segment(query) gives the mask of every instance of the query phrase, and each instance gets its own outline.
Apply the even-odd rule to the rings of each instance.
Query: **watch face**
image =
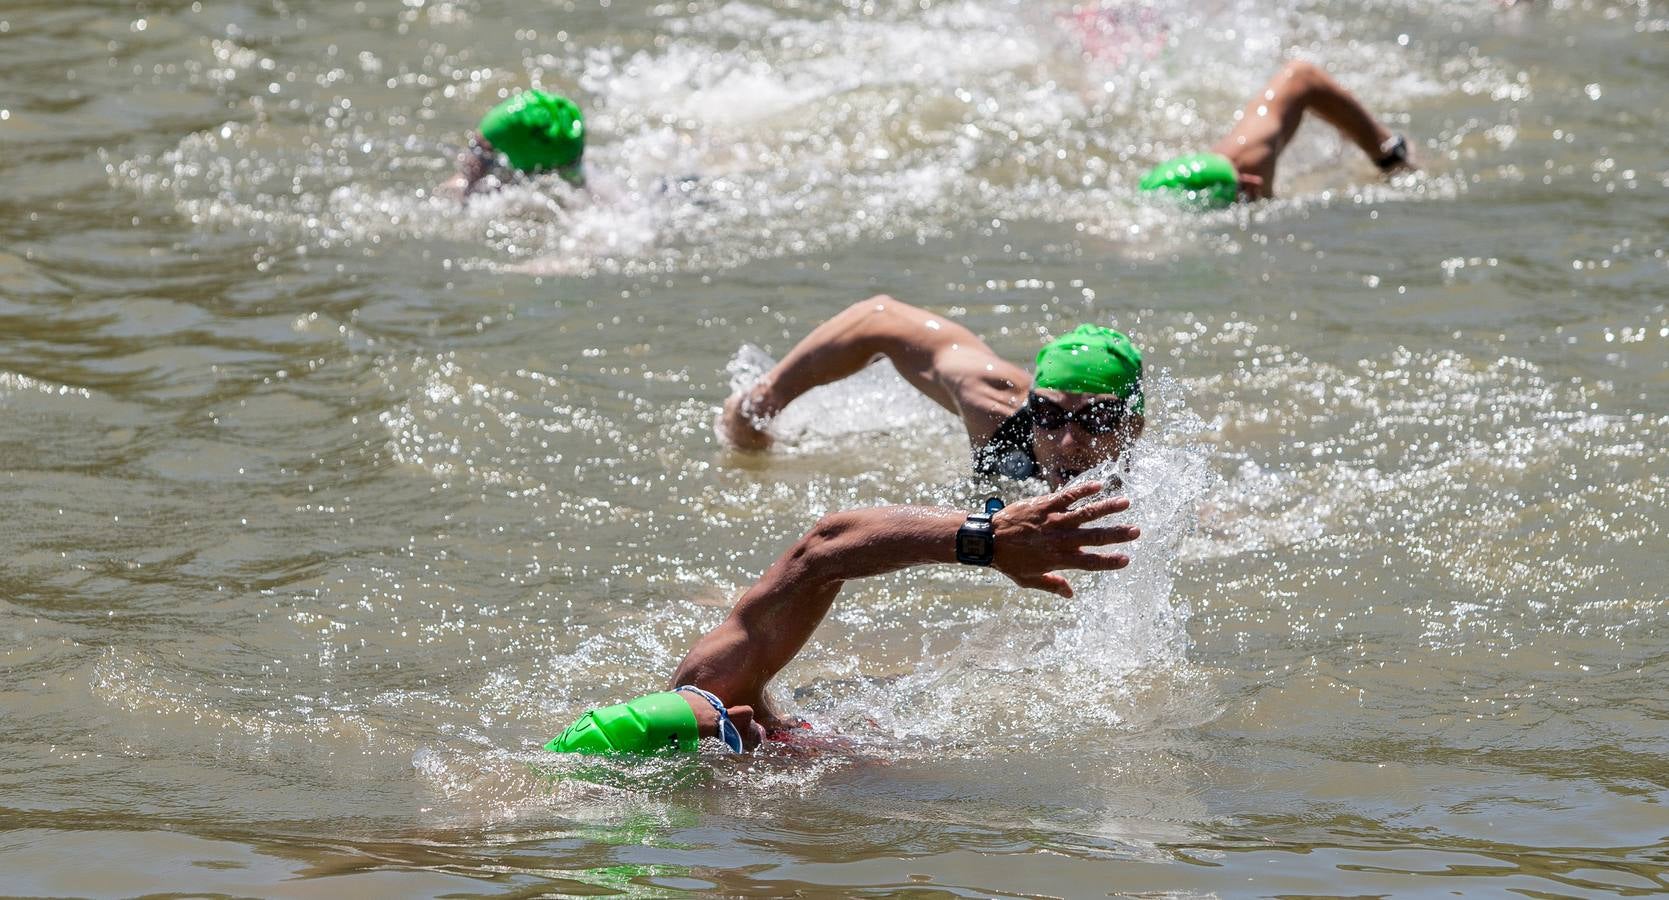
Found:
[[[993,541],[990,535],[986,534],[962,532],[957,535],[957,549],[959,557],[964,557],[978,559],[987,559],[992,555],[994,547]]]

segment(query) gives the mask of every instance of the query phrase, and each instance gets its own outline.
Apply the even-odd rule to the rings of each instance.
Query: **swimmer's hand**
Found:
[[[457,172],[435,189],[435,196],[461,202],[477,191],[483,181],[493,170],[496,160],[496,152],[490,143],[476,131],[469,134],[465,147],[457,154]]]
[[[1130,561],[1125,554],[1104,554],[1088,551],[1087,547],[1126,542],[1139,538],[1140,529],[1131,525],[1090,526],[1092,522],[1130,507],[1127,497],[1098,498],[1073,509],[1072,504],[1098,494],[1103,488],[1102,482],[1087,482],[1044,496],[1016,502],[998,512],[992,519],[996,547],[992,565],[1020,586],[1046,591],[1067,598],[1074,596],[1070,584],[1055,570],[1072,569],[1102,572],[1124,568]]]
[[[716,423],[716,428],[720,437],[736,449],[758,451],[766,450],[773,444],[773,437],[764,429],[769,420],[754,413],[755,399],[746,392],[738,392],[727,399]]]
[[[1396,134],[1381,145],[1384,157],[1375,161],[1383,176],[1388,179],[1401,174],[1420,171],[1413,154],[1413,146],[1404,135]]]

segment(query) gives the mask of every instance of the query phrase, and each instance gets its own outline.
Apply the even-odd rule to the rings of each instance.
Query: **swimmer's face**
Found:
[[[1034,451],[1039,470],[1052,489],[1058,489],[1083,472],[1104,461],[1117,457],[1140,435],[1144,424],[1143,415],[1123,412],[1123,402],[1114,394],[1073,393],[1048,389],[1034,389],[1029,403],[1033,412]]]

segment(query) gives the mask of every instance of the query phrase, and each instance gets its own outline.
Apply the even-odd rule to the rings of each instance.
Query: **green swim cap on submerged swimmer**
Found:
[[[585,126],[580,108],[568,98],[536,90],[527,90],[503,101],[486,113],[478,127],[480,133],[496,150],[505,154],[514,168],[528,172],[567,167],[579,162],[583,154]]]
[[[674,692],[662,692],[643,696],[627,702],[590,711],[545,745],[547,751],[592,754],[628,753],[650,753],[671,750],[694,753],[698,742],[698,726],[694,712],[682,696]]]
[[[1188,203],[1206,208],[1222,208],[1233,204],[1238,197],[1238,175],[1232,163],[1227,157],[1214,153],[1197,153],[1174,158],[1157,165],[1142,177],[1138,190],[1145,192],[1161,191],[1176,195]]]
[[[1126,400],[1131,413],[1141,413],[1144,407],[1141,353],[1123,333],[1106,327],[1085,324],[1047,344],[1037,353],[1033,387],[1079,393],[1114,394]]]

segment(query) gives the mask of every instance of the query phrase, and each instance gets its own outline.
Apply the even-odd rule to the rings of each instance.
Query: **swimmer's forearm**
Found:
[[[854,305],[821,324],[795,345],[772,370],[755,385],[748,398],[748,412],[754,417],[768,419],[776,415],[797,398],[811,389],[843,379],[863,369],[878,355],[885,354],[888,348],[897,343],[896,326],[884,313],[889,304],[904,305],[890,299],[873,298]]]
[[[822,582],[838,582],[879,575],[916,565],[955,562],[954,537],[965,518],[966,512],[948,508],[913,506],[891,506],[840,512],[825,516],[797,546],[806,555],[806,564],[813,577]]]
[[[887,357],[910,380],[913,386],[947,409],[956,412],[955,402],[940,384],[937,361],[944,350],[958,346],[982,349],[985,356],[994,356],[974,335],[962,326],[886,295],[878,295],[858,302],[815,328],[754,386],[747,399],[747,411],[752,417],[769,420],[806,391],[854,375],[879,357]]]
[[[964,517],[957,510],[916,507],[885,507],[828,514],[779,558],[741,598],[725,622],[698,640],[674,674],[674,682],[697,684],[727,698],[760,696],[765,684],[800,651],[822,621],[846,581],[916,565],[954,560],[954,535]]]
[[[1070,585],[1054,572],[1066,569],[1108,571],[1129,564],[1127,555],[1094,553],[1087,548],[1131,541],[1140,535],[1139,528],[1129,525],[1098,526],[1091,523],[1129,507],[1127,498],[1113,497],[1084,502],[1102,490],[1101,482],[1083,482],[1044,496],[1019,500],[991,516],[994,551],[991,567],[1022,586],[1072,596]],[[811,585],[832,585],[835,592],[845,580],[882,574],[913,565],[955,562],[956,533],[965,521],[965,510],[923,507],[886,507],[827,515],[783,560],[804,569]]]
[[[795,620],[808,637],[845,581],[888,573],[915,565],[954,562],[954,540],[965,514],[949,508],[891,506],[838,512],[827,515],[774,562],[737,604],[733,617],[762,627],[749,629],[758,632],[777,632],[786,621]]]

